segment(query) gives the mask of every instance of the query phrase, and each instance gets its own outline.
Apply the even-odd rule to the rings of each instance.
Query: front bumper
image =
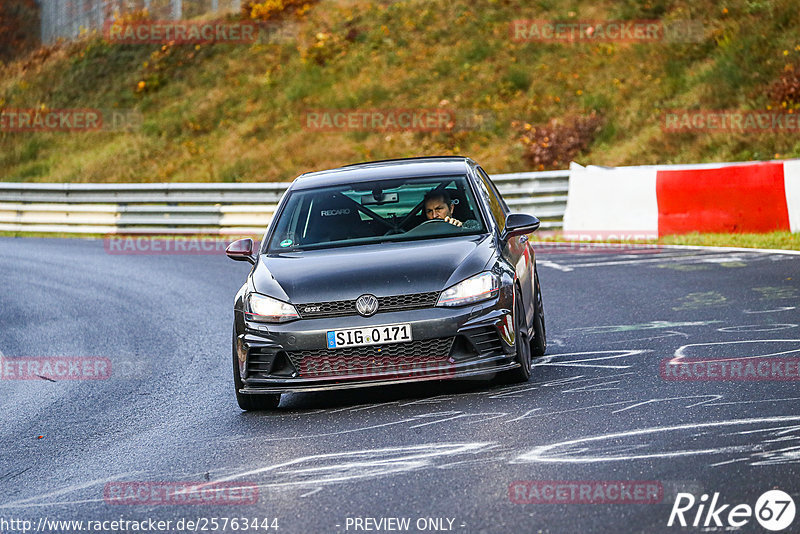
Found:
[[[474,305],[457,308],[430,308],[382,313],[370,317],[350,316],[299,320],[283,324],[266,324],[247,321],[241,311],[237,311],[235,347],[243,384],[240,392],[249,394],[302,392],[356,388],[444,379],[463,378],[495,373],[516,367],[513,325],[513,292],[502,290],[497,298]],[[341,349],[326,349],[326,333],[331,330],[378,326],[410,322],[413,338],[411,342]]]

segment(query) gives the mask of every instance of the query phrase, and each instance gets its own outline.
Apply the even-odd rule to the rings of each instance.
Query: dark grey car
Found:
[[[505,381],[527,381],[531,372],[531,355],[543,355],[546,348],[545,321],[534,251],[527,238],[539,227],[539,220],[530,215],[512,214],[488,176],[473,160],[461,157],[432,157],[370,162],[301,175],[292,183],[281,200],[257,254],[250,239],[239,240],[228,246],[228,256],[254,265],[234,301],[233,370],[237,401],[243,410],[277,408],[281,393],[328,390],[497,374]],[[448,222],[425,213],[430,202],[447,204]]]

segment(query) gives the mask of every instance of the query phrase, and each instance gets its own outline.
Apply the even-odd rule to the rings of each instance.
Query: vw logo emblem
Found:
[[[376,313],[378,306],[378,298],[370,294],[366,294],[359,297],[356,301],[356,310],[359,314],[363,316],[368,317]]]

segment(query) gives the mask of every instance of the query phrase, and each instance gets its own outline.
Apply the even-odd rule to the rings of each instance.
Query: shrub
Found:
[[[544,125],[534,126],[528,123],[517,121],[512,121],[512,126],[519,136],[518,140],[522,143],[524,149],[523,158],[527,164],[538,170],[553,169],[568,164],[575,156],[589,147],[602,127],[603,121],[594,111],[587,116],[580,116],[564,120],[553,118]]]
[[[310,5],[317,0],[266,0],[261,2],[250,0],[242,4],[242,12],[245,17],[255,20],[265,21],[278,19],[285,13],[289,12],[293,9],[296,14],[302,15],[310,9]]]
[[[34,0],[3,0],[0,4],[0,61],[9,61],[22,53],[38,47],[40,43],[39,38],[40,33],[39,22],[39,9]]]
[[[781,75],[779,79],[772,83],[769,90],[769,98],[780,106],[784,101],[787,105],[796,103],[800,103],[800,68],[796,65],[793,66],[789,65]]]

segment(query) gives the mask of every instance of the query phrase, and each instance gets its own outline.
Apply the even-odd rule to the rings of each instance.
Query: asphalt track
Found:
[[[662,378],[659,365],[665,358],[788,358],[800,356],[800,255],[719,250],[567,248],[541,247],[537,256],[548,321],[549,350],[526,385],[505,386],[474,380],[352,391],[284,396],[276,413],[242,413],[233,399],[229,345],[233,297],[250,267],[217,255],[115,255],[106,253],[101,240],[0,239],[0,350],[7,360],[22,357],[105,357],[112,362],[112,376],[104,380],[0,380],[0,531],[17,532],[7,521],[25,518],[41,531],[60,532],[51,520],[199,520],[198,531],[212,518],[278,519],[279,533],[361,532],[383,518],[409,518],[409,531],[496,532],[702,532],[703,528],[666,527],[677,493],[719,495],[720,503],[754,505],[763,492],[778,487],[800,504],[800,393],[797,381],[675,381]],[[241,483],[259,488],[256,504],[116,504],[103,498],[110,485],[129,482]],[[572,503],[560,498],[541,504],[514,502],[532,495],[515,493],[516,481],[653,481],[662,489],[657,503]],[[767,532],[752,517],[741,532]],[[799,516],[784,532],[800,532]],[[697,505],[685,517],[693,521]]]

